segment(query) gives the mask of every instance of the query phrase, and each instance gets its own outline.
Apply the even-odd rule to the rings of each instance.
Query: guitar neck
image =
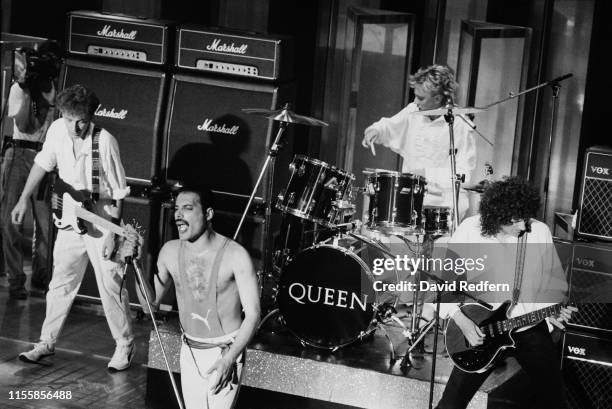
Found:
[[[551,316],[558,314],[563,306],[562,304],[556,304],[516,317],[512,318],[502,321],[504,328],[507,324],[508,329],[515,329],[524,327],[530,325],[535,324]]]
[[[75,208],[75,214],[77,217],[87,221],[95,225],[106,229],[116,234],[121,236],[126,237],[126,233],[124,229],[117,225],[104,218],[81,207],[77,206]]]

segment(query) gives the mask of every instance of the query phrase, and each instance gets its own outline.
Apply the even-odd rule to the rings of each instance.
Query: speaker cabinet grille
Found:
[[[218,194],[234,197],[248,197],[266,157],[269,146],[276,135],[278,123],[259,116],[245,114],[241,108],[277,109],[278,105],[287,101],[290,91],[286,86],[229,81],[181,75],[174,75],[170,88],[170,105],[167,117],[163,164],[167,179],[191,182],[204,183]],[[279,187],[288,180],[287,166],[291,157],[292,145],[288,144],[277,157],[274,192],[278,192]],[[267,174],[259,187],[256,197],[260,199],[264,198]]]
[[[574,244],[573,248],[570,278],[570,288],[569,297],[571,302],[576,303],[579,311],[572,315],[571,325],[575,326],[612,331],[612,247],[605,247],[601,245]]]
[[[61,77],[63,89],[75,84],[82,84],[95,92],[101,102],[93,118],[96,124],[106,129],[118,140],[122,159],[128,181],[132,183],[147,184],[159,174],[159,144],[166,77],[164,73],[150,70],[123,67],[73,60],[67,60]]]
[[[589,148],[586,154],[581,193],[580,208],[578,220],[577,233],[581,236],[588,238],[612,241],[612,151],[599,148]]]
[[[566,332],[564,339],[564,348],[562,364],[562,370],[570,409],[612,409],[612,341],[594,336],[575,332]]]

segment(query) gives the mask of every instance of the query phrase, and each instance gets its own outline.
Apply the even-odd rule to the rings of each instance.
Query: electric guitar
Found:
[[[514,347],[513,332],[520,328],[538,323],[548,317],[558,314],[564,305],[560,304],[553,305],[513,318],[507,318],[507,311],[512,303],[507,301],[493,311],[479,304],[465,304],[459,308],[466,316],[476,323],[485,336],[483,344],[478,346],[471,346],[453,319],[449,319],[445,333],[446,349],[454,365],[465,372],[480,373],[489,369],[503,350]]]
[[[93,203],[90,193],[84,190],[77,190],[58,177],[53,186],[53,190],[51,198],[51,207],[54,223],[58,229],[65,230],[72,228],[79,234],[83,234],[87,233],[87,228],[83,222],[86,221],[92,224],[106,229],[120,236],[128,238],[128,233],[134,228],[125,228],[115,224],[93,212]]]

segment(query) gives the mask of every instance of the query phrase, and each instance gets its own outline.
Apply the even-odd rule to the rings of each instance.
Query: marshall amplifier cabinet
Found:
[[[579,211],[576,232],[579,236],[587,239],[596,240],[612,241],[612,149],[600,147],[592,147],[586,150],[585,163],[581,185]]]
[[[292,42],[289,37],[234,32],[191,26],[180,26],[177,31],[176,67],[182,68],[269,80],[289,79],[292,75],[293,51]]]
[[[107,14],[85,11],[75,11],[68,14],[67,35],[66,47],[68,53],[75,55],[83,55],[131,61],[159,66],[164,65],[172,54],[169,49],[174,42],[172,38],[175,30],[173,22]]]
[[[569,409],[607,409],[612,408],[612,339],[606,339],[583,333],[571,331],[567,331],[564,335],[563,348],[562,371],[569,405]]]
[[[240,204],[236,212],[246,203],[268,153],[268,149],[276,136],[279,123],[259,116],[245,114],[241,109],[246,108],[276,109],[293,97],[293,89],[288,84],[278,85],[267,83],[242,82],[182,75],[173,75],[170,85],[169,107],[166,121],[162,165],[167,180],[176,180],[185,183],[204,183],[216,193],[217,201],[228,199]],[[288,180],[288,166],[292,156],[291,132],[288,128],[287,144],[276,158],[274,193],[278,192]],[[270,173],[268,170],[254,197],[260,202],[265,196],[267,181]]]
[[[584,243],[575,243],[573,247],[570,277],[569,281],[570,285],[569,296],[570,302],[575,303],[579,310],[572,315],[571,326],[612,331],[612,246],[597,245]]]
[[[150,185],[159,173],[159,154],[162,114],[165,107],[166,75],[162,72],[128,67],[114,66],[68,59],[63,68],[60,79],[60,85],[64,88],[74,84],[81,84],[93,90],[101,102],[95,113],[94,122],[109,131],[118,141],[122,160],[128,180],[131,184]]]

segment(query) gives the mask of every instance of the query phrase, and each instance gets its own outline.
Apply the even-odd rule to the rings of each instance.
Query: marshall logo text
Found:
[[[213,123],[213,119],[206,119],[203,123],[197,126],[197,131],[203,131],[219,133],[227,134],[232,135],[236,135],[239,130],[239,126],[235,125],[227,128],[226,124],[221,124],[221,125]]]
[[[137,34],[137,30],[133,30],[125,33],[122,27],[119,31],[115,29],[111,29],[111,25],[105,25],[101,30],[97,31],[97,35],[100,36],[114,38],[130,40],[135,40]]]
[[[334,306],[342,308],[355,309],[356,306],[365,311],[367,307],[367,299],[368,295],[364,294],[363,295],[333,288],[315,287],[311,285],[304,285],[300,283],[292,283],[288,289],[289,296],[299,304],[314,303],[312,304],[321,303],[327,305]]]
[[[128,113],[128,110],[124,109],[117,111],[112,107],[109,109],[105,108],[100,105],[96,110],[94,114],[95,116],[116,119],[121,119],[121,120],[125,119]]]
[[[235,54],[239,54],[243,55],[247,53],[248,46],[247,44],[243,44],[239,46],[235,46],[233,42],[230,44],[225,43],[221,43],[221,39],[214,39],[212,43],[206,46],[206,50],[211,51],[221,52]]]

